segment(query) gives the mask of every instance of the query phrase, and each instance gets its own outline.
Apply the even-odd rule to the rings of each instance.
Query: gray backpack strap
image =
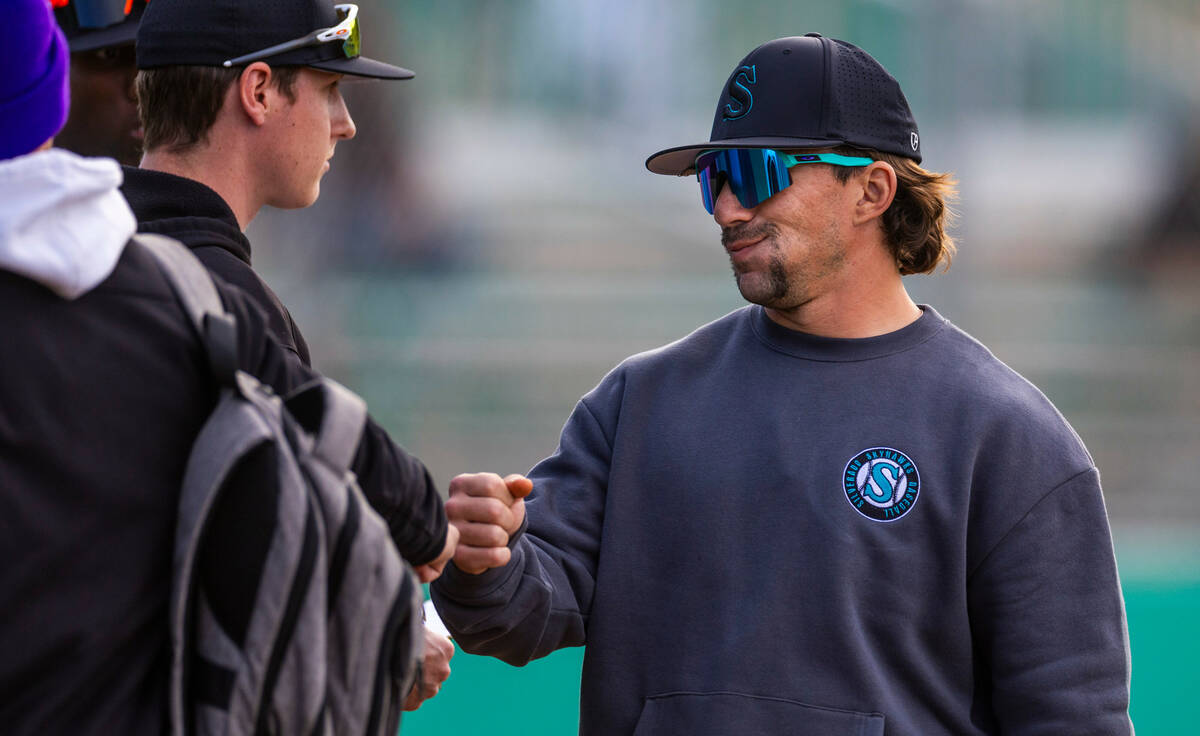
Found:
[[[199,334],[207,352],[210,369],[215,377],[224,385],[233,385],[238,366],[236,324],[232,316],[226,312],[211,276],[207,270],[184,245],[172,239],[159,235],[140,233],[133,236],[132,240],[139,244],[152,254]]]
[[[322,382],[325,404],[325,412],[315,439],[314,452],[335,468],[343,470],[349,469],[352,463],[366,424],[367,408],[363,399],[337,382],[326,378]]]
[[[236,465],[256,447],[273,439],[272,431],[249,402],[230,400],[235,394],[226,388],[218,405],[196,439],[185,472],[178,511],[172,577],[172,591],[169,607],[172,656],[168,704],[173,735],[180,736],[195,733],[193,705],[187,701],[193,691],[195,641],[193,631],[204,624],[201,605],[196,600],[197,559],[204,526],[211,516],[221,488]],[[237,660],[233,659],[229,666],[236,665]]]
[[[212,280],[204,266],[190,252],[186,247],[177,241],[160,235],[140,233],[133,236],[133,240],[141,244],[153,254],[169,278],[176,293],[192,321],[198,329],[203,330],[204,315],[208,313],[226,314]]]
[[[290,415],[304,428],[311,438],[312,444],[309,452],[335,471],[339,477],[349,470],[362,437],[367,422],[367,409],[364,400],[345,387],[326,377],[320,377],[309,382],[293,391],[286,399],[286,406]]]

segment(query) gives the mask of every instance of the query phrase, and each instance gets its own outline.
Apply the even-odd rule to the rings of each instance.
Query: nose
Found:
[[[356,135],[356,127],[343,98],[339,92],[336,102],[336,108],[334,111],[331,128],[331,134],[335,140],[348,140],[352,138]]]
[[[727,182],[721,189],[714,203],[713,216],[717,224],[723,229],[738,224],[750,221],[753,217],[753,210],[745,208],[734,194]]]

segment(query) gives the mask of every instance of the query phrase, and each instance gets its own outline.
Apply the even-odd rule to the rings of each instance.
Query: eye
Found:
[[[85,57],[92,67],[111,68],[136,64],[134,45],[101,48],[92,51]]]

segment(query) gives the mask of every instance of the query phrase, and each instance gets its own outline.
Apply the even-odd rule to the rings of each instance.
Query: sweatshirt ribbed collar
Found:
[[[908,350],[934,337],[947,325],[946,320],[929,305],[918,305],[922,313],[915,321],[900,329],[886,334],[868,338],[838,338],[818,336],[789,329],[771,320],[762,306],[754,305],[747,313],[750,325],[757,338],[773,350],[800,358],[817,361],[838,362],[848,362],[875,359]]]

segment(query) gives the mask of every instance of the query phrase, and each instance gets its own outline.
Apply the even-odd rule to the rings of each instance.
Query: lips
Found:
[[[731,254],[748,249],[762,242],[766,238],[766,234],[755,237],[742,239],[732,243],[727,246],[727,251]]]

